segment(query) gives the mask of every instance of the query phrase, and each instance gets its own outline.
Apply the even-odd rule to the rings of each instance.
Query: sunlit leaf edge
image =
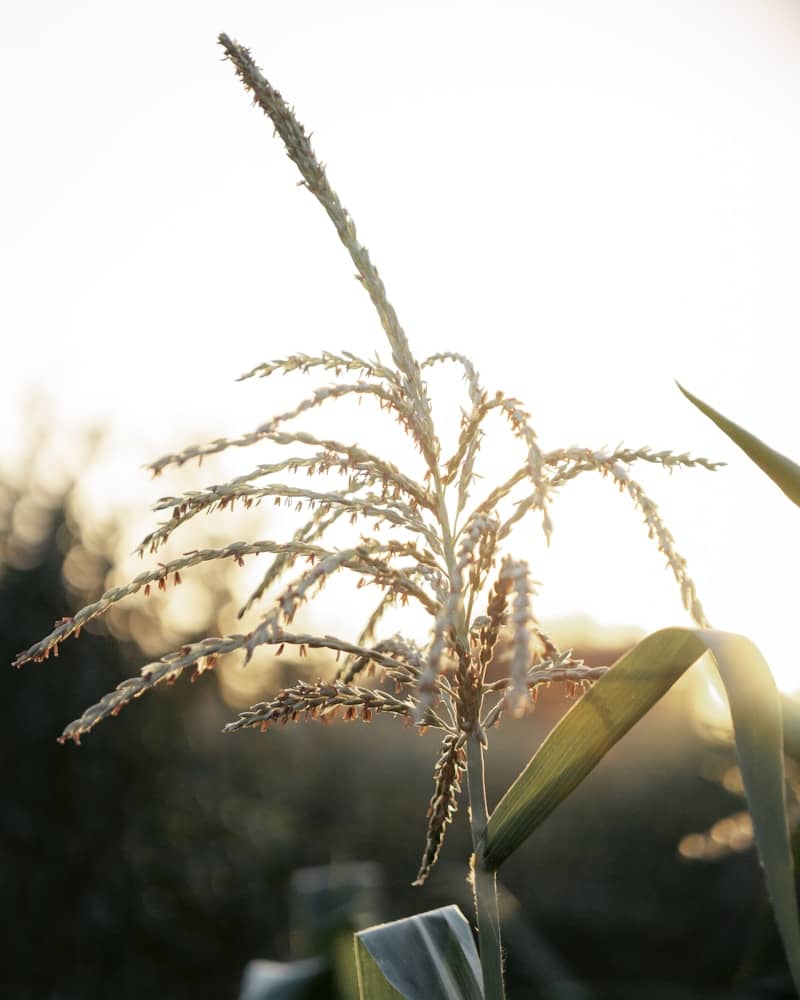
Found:
[[[754,435],[720,413],[687,390],[680,383],[676,383],[683,395],[711,420],[761,468],[776,484],[796,505],[800,506],[800,467],[793,461],[770,447]]]

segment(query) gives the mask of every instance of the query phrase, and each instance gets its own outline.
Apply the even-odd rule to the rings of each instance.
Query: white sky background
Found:
[[[688,562],[712,623],[756,638],[785,686],[797,687],[798,510],[676,391],[674,378],[777,448],[797,458],[798,242],[800,238],[800,6],[790,0],[630,2],[374,3],[151,2],[50,2],[17,5],[0,38],[2,101],[0,288],[2,454],[12,454],[22,434],[30,387],[51,392],[62,434],[99,421],[113,430],[109,462],[93,483],[95,505],[146,501],[170,489],[166,479],[151,487],[139,464],[192,441],[247,431],[288,404],[306,385],[288,380],[235,384],[236,375],[271,357],[326,348],[389,357],[382,331],[326,216],[298,180],[268,122],[253,109],[214,41],[223,30],[250,47],[268,77],[295,108],[374,259],[417,354],[452,348],[472,356],[488,389],[501,388],[525,401],[544,447],[642,445],[690,452],[730,462],[723,472],[641,472]],[[544,584],[537,607],[543,620],[581,611],[600,622],[656,627],[689,621],[638,514],[603,481],[566,488],[554,511],[557,533],[547,554],[532,529],[513,546]],[[251,468],[252,458],[233,454],[234,470]],[[498,425],[498,455],[509,438]],[[364,418],[348,435],[362,438]]]

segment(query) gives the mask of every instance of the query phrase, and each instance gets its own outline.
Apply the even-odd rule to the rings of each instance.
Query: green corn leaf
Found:
[[[493,812],[483,835],[482,865],[494,871],[576,787],[612,747],[662,697],[677,679],[706,652],[712,653],[728,697],[733,722],[737,754],[766,883],[796,988],[800,991],[800,927],[786,814],[781,701],[768,665],[754,643],[742,636],[709,630],[669,628],[651,634],[627,653],[590,689],[556,725]]]
[[[449,906],[358,932],[354,938],[360,996],[362,1000],[481,1000],[483,995],[480,963],[470,926],[457,906]]]
[[[677,383],[680,390],[696,407],[708,417],[746,453],[776,484],[796,505],[800,506],[800,466],[787,457],[776,451],[746,430],[721,414]]]

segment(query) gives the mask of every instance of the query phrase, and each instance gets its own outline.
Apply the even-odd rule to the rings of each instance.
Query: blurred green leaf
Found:
[[[457,906],[449,906],[362,931],[355,935],[355,948],[361,1000],[482,1000],[483,996],[480,962],[469,924]]]
[[[737,754],[765,879],[795,985],[800,993],[800,929],[786,814],[781,701],[767,663],[752,641],[735,634],[699,629],[669,628],[651,634],[621,658],[556,725],[493,812],[483,835],[482,865],[494,871],[575,788],[615,744],[705,652],[712,653],[727,694],[733,721]]]
[[[796,505],[800,506],[800,466],[787,457],[776,451],[746,430],[721,414],[677,383],[679,389],[690,401],[708,417],[746,453],[776,484]]]

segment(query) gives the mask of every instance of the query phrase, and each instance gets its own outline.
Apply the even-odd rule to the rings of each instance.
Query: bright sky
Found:
[[[720,473],[642,474],[688,562],[713,624],[752,635],[786,687],[797,687],[798,511],[674,388],[674,378],[779,449],[797,458],[798,235],[800,231],[800,7],[792,0],[649,0],[380,3],[352,0],[276,5],[239,0],[15,5],[0,39],[2,104],[0,323],[5,350],[0,382],[3,452],[14,451],[31,386],[53,393],[61,433],[98,421],[112,427],[114,459],[96,485],[98,504],[156,496],[138,465],[184,443],[250,430],[297,395],[298,383],[233,381],[259,362],[295,351],[348,350],[389,357],[379,326],[323,211],[301,187],[269,124],[251,107],[214,41],[223,30],[250,47],[266,74],[294,106],[373,257],[417,353],[455,349],[472,356],[487,386],[523,398],[545,447],[643,445],[708,456],[730,464]],[[547,554],[532,533],[528,557],[544,586],[537,608],[544,619],[582,612],[603,623],[656,627],[688,622],[661,556],[647,540],[640,516],[604,482],[566,488],[555,510],[556,536]]]

